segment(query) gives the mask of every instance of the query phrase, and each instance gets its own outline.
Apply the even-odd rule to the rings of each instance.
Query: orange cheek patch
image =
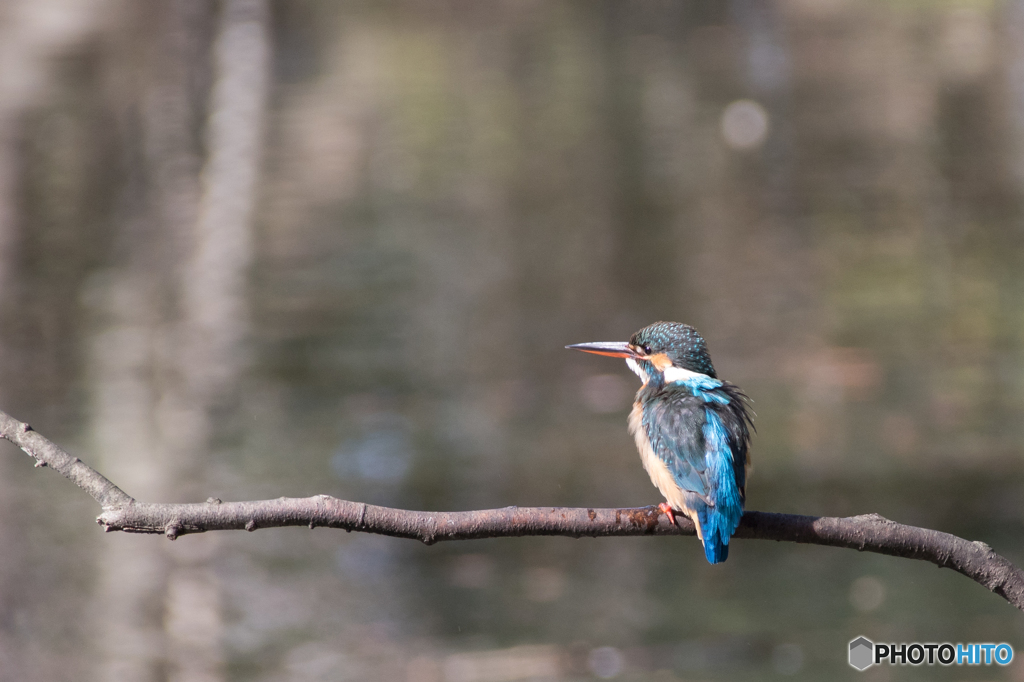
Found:
[[[668,368],[672,366],[671,360],[669,358],[666,353],[659,353],[650,356],[646,359],[653,364],[658,371],[663,372]]]

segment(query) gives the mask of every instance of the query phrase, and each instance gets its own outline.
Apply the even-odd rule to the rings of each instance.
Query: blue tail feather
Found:
[[[729,552],[729,546],[716,540],[716,541],[705,544],[705,555],[710,564],[716,564],[727,560]]]
[[[723,516],[714,508],[701,504],[702,508],[697,510],[702,529],[704,549],[707,560],[712,564],[724,562],[728,558],[729,550],[729,540],[734,529],[730,529],[722,524]]]

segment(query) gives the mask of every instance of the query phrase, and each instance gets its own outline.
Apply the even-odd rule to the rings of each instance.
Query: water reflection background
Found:
[[[758,429],[748,507],[828,516],[871,512],[985,541],[1020,563],[1024,395],[1024,8],[1018,3],[731,2],[727,3],[325,3],[138,4],[98,2],[16,2],[0,23],[11,56],[0,67],[0,367],[4,408],[99,466],[134,496],[154,500],[247,499],[320,493],[406,508],[461,509],[518,505],[630,506],[657,502],[623,423],[636,380],[623,367],[561,350],[566,343],[620,339],[657,318],[691,322],[707,336],[719,371],[754,397]],[[0,658],[13,679],[407,679],[412,681],[550,679],[816,679],[858,675],[845,665],[845,643],[859,635],[886,641],[1008,641],[1021,651],[1022,619],[1008,605],[963,578],[927,565],[822,548],[740,542],[725,565],[711,569],[693,541],[521,539],[422,547],[388,538],[286,529],[161,541],[97,534],[88,498],[10,454],[0,484]],[[1018,679],[1019,664],[1006,669],[873,669],[870,678]]]

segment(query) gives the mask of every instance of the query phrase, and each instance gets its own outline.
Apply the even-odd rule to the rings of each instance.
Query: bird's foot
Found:
[[[659,510],[665,514],[668,518],[672,525],[676,525],[675,513],[672,507],[667,503],[663,502],[658,505]]]

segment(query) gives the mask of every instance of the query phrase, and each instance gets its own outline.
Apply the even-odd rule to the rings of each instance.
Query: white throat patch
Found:
[[[649,378],[647,374],[633,358],[627,358],[626,362],[629,367],[641,380],[644,385],[648,382]]]
[[[710,378],[706,375],[680,368],[670,366],[664,370],[664,380],[666,384],[678,381],[683,381],[697,377]]]

